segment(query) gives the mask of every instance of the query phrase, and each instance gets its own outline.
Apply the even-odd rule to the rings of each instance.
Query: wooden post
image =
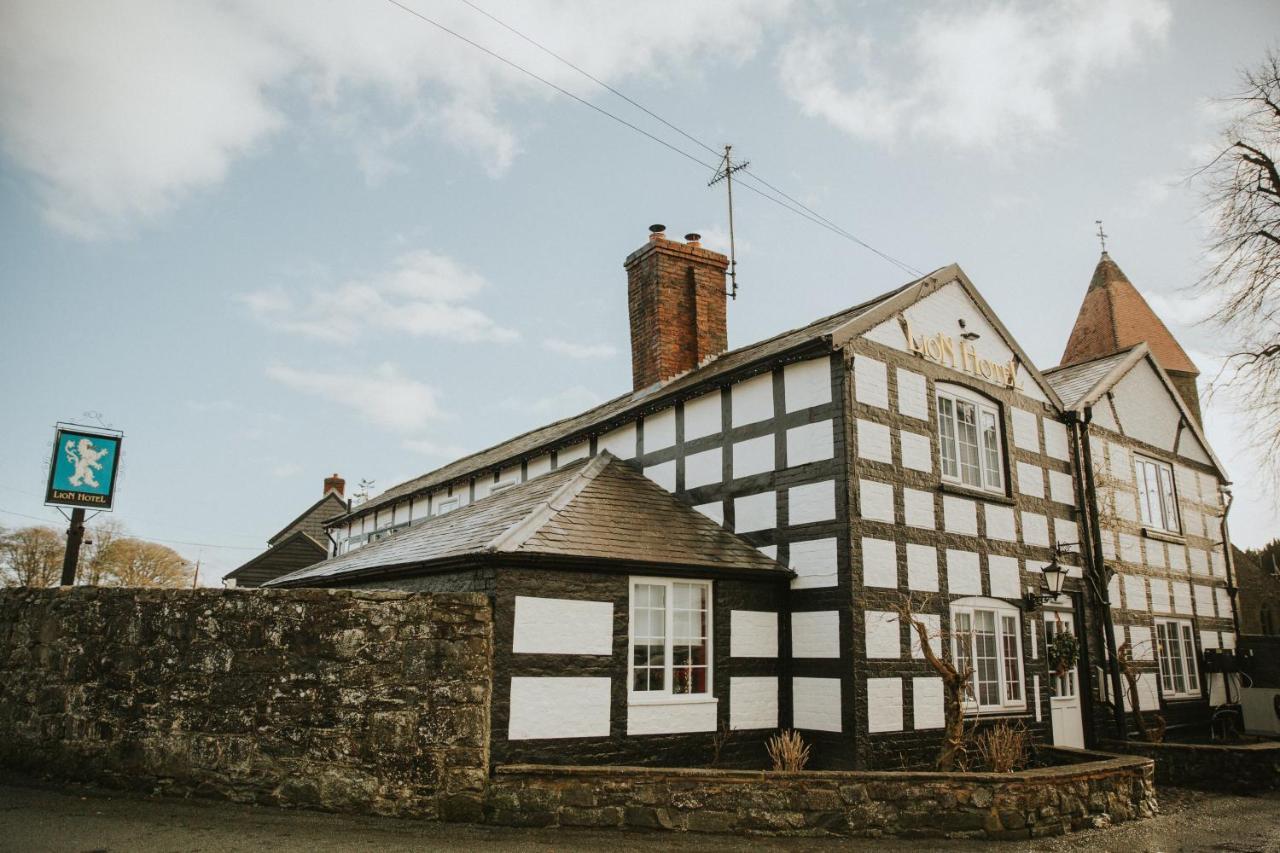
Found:
[[[67,535],[67,542],[62,571],[61,586],[74,586],[79,554],[84,535],[84,528],[85,512],[84,508],[78,507],[73,509]]]

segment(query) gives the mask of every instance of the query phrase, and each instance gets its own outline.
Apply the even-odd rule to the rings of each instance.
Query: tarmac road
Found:
[[[766,851],[1046,850],[1137,851],[1217,851],[1221,853],[1280,853],[1280,792],[1251,798],[1171,790],[1162,791],[1162,814],[1151,820],[1034,842],[959,842],[793,838],[755,838],[667,833],[629,833],[582,830],[530,830],[441,824],[244,806],[212,801],[151,798],[93,788],[61,789],[0,785],[0,850],[27,853],[145,853],[174,851],[208,853],[267,850],[277,853],[327,853],[331,851],[607,851],[613,852],[691,850],[712,852],[748,849]]]

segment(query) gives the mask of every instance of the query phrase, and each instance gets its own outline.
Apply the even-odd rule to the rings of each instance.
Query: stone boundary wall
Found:
[[[492,664],[492,613],[485,595],[327,590],[156,590],[81,588],[0,590],[0,767],[21,772],[173,794],[192,794],[243,802],[443,819],[479,819],[489,763],[489,711]]]
[[[1132,755],[1152,758],[1155,763],[1155,779],[1162,784],[1247,794],[1280,789],[1280,741],[1234,745],[1161,743],[1156,744],[1131,740],[1127,741],[1103,741],[1103,748]]]
[[[1046,751],[1069,764],[1009,774],[853,771],[811,771],[789,774],[721,770],[525,765],[497,766],[486,798],[485,821],[512,826],[577,826],[772,835],[931,838],[1035,838],[1152,816],[1157,809],[1151,760],[1056,749]]]

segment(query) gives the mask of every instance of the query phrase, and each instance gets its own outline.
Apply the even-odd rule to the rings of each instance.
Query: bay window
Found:
[[[1135,457],[1140,514],[1144,525],[1177,534],[1180,530],[1172,469],[1168,464],[1143,457]]]
[[[1159,660],[1162,690],[1165,696],[1172,698],[1194,698],[1200,695],[1196,657],[1192,626],[1189,621],[1157,619],[1155,623],[1158,643],[1157,650]]]
[[[711,689],[711,586],[709,582],[638,578],[632,580],[630,590],[630,659],[629,692],[632,701],[656,701],[709,696]]]
[[[952,658],[960,671],[971,670],[965,705],[982,712],[1025,708],[1021,638],[1021,613],[1016,607],[993,599],[971,598],[953,602],[951,609]]]
[[[1003,491],[1003,445],[999,410],[995,404],[975,393],[959,387],[938,385],[937,396],[942,479],[987,491]]]

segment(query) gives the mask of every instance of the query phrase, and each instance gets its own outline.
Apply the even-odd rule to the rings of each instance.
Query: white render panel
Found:
[[[1128,491],[1112,490],[1111,494],[1115,505],[1115,514],[1120,518],[1132,522],[1138,522],[1138,508],[1136,495]]]
[[[879,462],[892,463],[892,456],[890,438],[890,430],[889,426],[862,419],[857,419],[857,440],[859,457]]]
[[[392,524],[396,524],[407,523],[411,518],[411,503],[407,501],[403,501],[394,505],[392,516]]]
[[[526,479],[530,480],[547,473],[551,470],[549,454],[545,454],[528,460],[526,467]]]
[[[1216,649],[1220,647],[1219,640],[1219,636],[1218,631],[1200,630],[1200,640],[1202,649]]]
[[[948,592],[952,595],[983,595],[979,566],[979,555],[973,552],[948,549],[946,553],[948,585]]]
[[[943,653],[940,616],[936,614],[915,614],[915,618],[925,627],[929,645],[934,654],[940,657]],[[914,626],[909,624],[906,626],[910,644],[912,659],[924,659],[924,652],[919,640],[919,635]]]
[[[491,491],[493,483],[491,475],[487,474],[482,477],[478,478],[475,483],[474,494],[474,499],[479,500],[489,495]]]
[[[732,472],[734,479],[775,470],[774,437],[771,433],[759,437],[734,443],[732,449]]]
[[[887,678],[867,678],[868,729],[869,733],[903,731],[903,710],[902,679],[898,677]]]
[[[793,704],[793,726],[797,729],[837,732],[842,731],[841,716],[841,682],[839,678],[793,677],[792,682]]]
[[[644,475],[670,492],[676,492],[676,460],[671,460],[654,466],[649,466],[644,469]]]
[[[1038,419],[1036,415],[1023,409],[1013,407],[1011,411],[1015,446],[1022,449],[1040,453],[1040,444],[1038,428]]]
[[[770,419],[774,416],[772,373],[764,373],[734,384],[731,388],[731,402],[732,422],[735,427]]]
[[[776,509],[776,497],[773,491],[761,493],[734,498],[735,523],[734,528],[736,532],[749,532],[777,528]]]
[[[1175,613],[1185,615],[1192,615],[1193,611],[1192,598],[1190,586],[1189,582],[1179,581],[1174,581],[1172,584],[1173,605]]]
[[[630,459],[635,457],[637,446],[637,436],[636,425],[633,421],[599,437],[597,441],[597,452],[607,451],[621,459]]]
[[[906,525],[913,527],[932,530],[936,528],[934,495],[930,492],[904,487],[903,491],[904,499],[904,521]]]
[[[834,424],[830,419],[796,427],[786,430],[786,461],[788,467],[801,465],[806,463],[831,459],[834,454],[833,444]]]
[[[1148,566],[1159,568],[1164,568],[1166,565],[1166,560],[1164,543],[1153,539],[1145,539],[1144,542],[1145,559]]]
[[[675,442],[675,408],[669,408],[645,417],[643,425],[645,452],[651,452],[673,446]]]
[[[610,679],[606,677],[512,677],[510,691],[508,740],[578,737],[608,737],[610,727]]]
[[[1067,519],[1059,518],[1054,518],[1054,539],[1056,544],[1065,545],[1074,545],[1081,542],[1076,522]]]
[[[633,735],[705,732],[715,731],[717,727],[717,701],[684,701],[655,704],[630,704],[627,710],[627,735]]]
[[[1212,573],[1216,577],[1225,577],[1226,571],[1225,560],[1221,549],[1216,547],[1210,552]]]
[[[1200,617],[1215,617],[1214,600],[1212,589],[1206,585],[1196,584],[1193,588],[1196,615]]]
[[[1045,498],[1044,479],[1044,470],[1038,466],[1023,462],[1017,462],[1017,477],[1018,491],[1023,494],[1040,498]]]
[[[933,473],[932,443],[928,436],[906,430],[899,430],[901,462],[902,467],[927,473]]]
[[[988,561],[990,596],[995,598],[1016,599],[1020,598],[1022,593],[1020,580],[1019,563],[1016,558],[988,554]]]
[[[835,538],[824,538],[812,540],[790,542],[789,567],[797,573],[797,577],[791,581],[791,589],[832,587],[838,584],[837,545]]]
[[[556,461],[557,468],[563,467],[573,461],[587,457],[589,454],[589,441],[583,441],[576,444],[558,450],[556,456]]]
[[[887,370],[884,363],[859,354],[854,356],[854,376],[855,398],[858,402],[881,408],[888,408]]]
[[[592,655],[611,655],[613,651],[613,602],[517,596],[514,602],[513,653]]]
[[[1129,634],[1130,650],[1134,660],[1139,661],[1154,661],[1154,646],[1150,627],[1136,626],[1128,627]]]
[[[1148,612],[1148,606],[1146,592],[1146,581],[1142,576],[1130,575],[1123,575],[1124,586],[1125,608],[1133,611]]]
[[[1167,544],[1167,553],[1170,570],[1180,572],[1187,572],[1187,565],[1186,549],[1183,545],[1172,543]]]
[[[1113,608],[1120,607],[1120,576],[1113,574],[1108,582],[1108,598],[1109,606]]]
[[[1134,481],[1135,475],[1128,451],[1120,444],[1113,442],[1108,442],[1109,472],[1112,477],[1127,485]]]
[[[995,504],[988,503],[984,505],[985,523],[985,538],[1013,542],[1017,540],[1014,512],[1012,507]]]
[[[1170,612],[1170,596],[1168,582],[1162,579],[1151,578],[1150,581],[1150,588],[1151,606],[1152,612],[1159,614],[1166,614]]]
[[[1070,460],[1068,433],[1065,425],[1058,421],[1047,418],[1043,418],[1045,453],[1051,457],[1065,461]]]
[[[722,459],[722,449],[717,447],[712,449],[689,455],[685,457],[685,478],[684,489],[690,489],[706,485],[721,482],[723,476]]]
[[[974,501],[950,495],[944,495],[943,499],[944,521],[944,527],[947,532],[977,536],[976,504]]]
[[[831,381],[830,360],[824,357],[785,365],[783,372],[785,408],[788,413],[831,402]]]
[[[792,656],[796,658],[840,658],[840,642],[839,612],[835,611],[809,611],[792,613]]]
[[[776,658],[778,654],[778,617],[777,612],[730,610],[730,656],[737,658]]]
[[[898,575],[895,541],[863,537],[861,543],[863,585],[867,587],[898,588]]]
[[[758,551],[772,559],[777,560],[777,545],[769,545],[767,546],[762,546],[757,548]]]
[[[944,695],[941,677],[913,677],[912,681],[913,691],[913,727],[918,730],[942,728],[945,724]]]
[[[861,517],[865,519],[892,523],[894,519],[893,484],[862,479],[859,482],[859,506]]]
[[[1152,672],[1143,672],[1138,675],[1137,682],[1140,710],[1159,710],[1159,700],[1157,691],[1156,674]],[[1124,690],[1123,703],[1125,709],[1130,711],[1129,691],[1126,685]]]
[[[1104,559],[1110,560],[1114,560],[1117,555],[1115,540],[1116,534],[1114,530],[1103,528],[1100,530],[1102,538],[1102,550]]]
[[[1230,619],[1233,616],[1231,598],[1228,590],[1224,587],[1217,587],[1214,589],[1217,606],[1217,613],[1220,618]]]
[[[878,611],[868,610],[864,612],[866,655],[867,659],[895,659],[901,657],[900,625],[898,613],[890,611]]]
[[[1208,555],[1206,551],[1198,548],[1190,548],[1189,553],[1191,573],[1208,576],[1209,572]]]
[[[1050,497],[1056,502],[1071,505],[1075,505],[1075,499],[1073,481],[1070,474],[1056,471],[1048,471]]]
[[[712,502],[694,506],[693,508],[722,526],[724,525],[724,513],[722,501],[717,500]]]
[[[915,591],[937,592],[939,588],[938,577],[937,549],[932,546],[908,543],[906,547],[907,562],[908,588]]]
[[[929,416],[925,377],[921,374],[899,367],[896,372],[898,396],[898,409],[901,414],[922,420],[927,421]]]
[[[793,526],[806,523],[831,520],[835,518],[835,488],[834,481],[828,480],[815,483],[792,487],[788,490],[789,512],[789,524]]]
[[[1148,361],[1143,359],[1113,385],[1112,394],[1115,408],[1128,436],[1162,449],[1173,451],[1181,414],[1169,391],[1160,379]]]
[[[721,395],[719,391],[713,391],[698,398],[685,402],[683,412],[684,440],[689,441],[694,439],[719,433],[722,428]]]
[[[1235,632],[1225,631],[1221,633],[1222,649],[1236,649],[1236,636]]]
[[[416,520],[429,517],[430,513],[429,508],[429,502],[430,500],[429,495],[414,499],[411,506],[410,516],[410,520]]]
[[[778,724],[778,678],[770,676],[730,677],[730,730],[761,729],[775,729]]]
[[[1023,538],[1024,542],[1029,545],[1044,547],[1049,547],[1050,542],[1047,521],[1044,515],[1023,511],[1021,515]]]
[[[1212,464],[1211,458],[1206,449],[1188,428],[1182,432],[1179,439],[1177,451],[1178,455],[1208,465]]]

